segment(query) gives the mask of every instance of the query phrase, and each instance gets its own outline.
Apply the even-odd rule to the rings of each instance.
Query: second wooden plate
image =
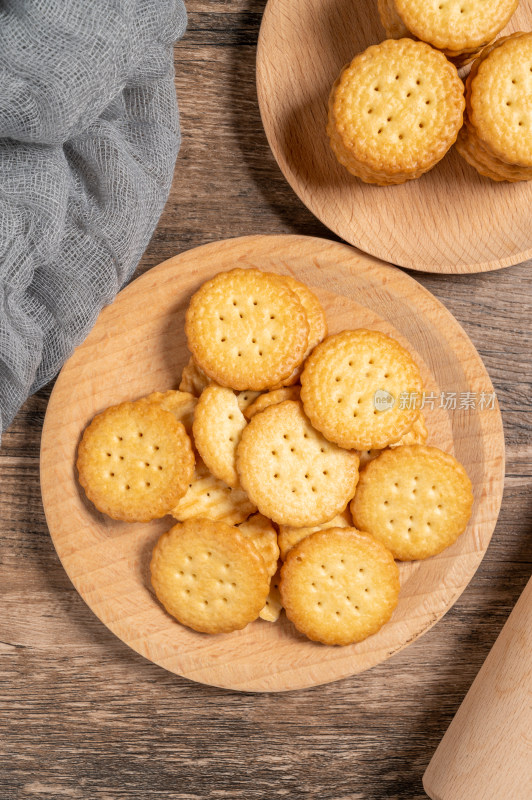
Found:
[[[269,0],[262,22],[257,55],[257,89],[263,123],[273,154],[290,185],[309,209],[334,232],[348,242],[384,260],[416,270],[447,273],[464,273],[492,270],[522,262],[532,256],[532,182],[496,183],[481,176],[452,149],[441,163],[418,180],[391,187],[370,186],[350,175],[335,159],[326,137],[327,103],[330,89],[341,69],[357,53],[386,38],[378,16],[376,0]],[[532,0],[523,0],[503,34],[532,28]]]
[[[211,244],[172,258],[131,283],[101,314],[91,334],[64,366],[50,399],[43,430],[41,456],[41,482],[44,508],[52,539],[61,560],[76,589],[99,618],[130,647],[165,668],[196,681],[246,691],[282,691],[328,682],[372,667],[403,647],[430,628],[456,600],[474,573],[489,543],[501,501],[504,471],[504,445],[501,419],[490,380],[477,352],[455,319],[431,294],[403,272],[355,252],[349,246],[319,239],[294,236],[254,236]],[[75,463],[80,434],[93,416],[111,404],[176,387],[188,357],[183,320],[191,294],[213,274],[236,266],[256,268],[295,275],[317,293],[326,311],[331,333],[347,328],[370,327],[392,335],[409,348],[420,367],[426,390],[434,395],[425,411],[430,442],[456,454],[466,468],[474,486],[475,504],[469,526],[455,544],[435,558],[400,565],[401,591],[399,604],[391,621],[376,634],[360,644],[341,648],[321,646],[298,634],[283,614],[275,625],[259,620],[234,633],[214,636],[202,635],[180,625],[162,610],[151,588],[147,566],[157,537],[175,522],[169,517],[146,524],[117,523],[94,509],[78,484]]]

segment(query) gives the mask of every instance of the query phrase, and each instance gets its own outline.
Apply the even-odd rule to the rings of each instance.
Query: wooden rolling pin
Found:
[[[532,582],[531,578],[436,751],[424,775],[423,787],[432,800],[532,800]]]

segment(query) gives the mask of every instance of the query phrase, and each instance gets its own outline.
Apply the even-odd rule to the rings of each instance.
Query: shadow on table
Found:
[[[230,105],[233,127],[243,159],[248,169],[251,178],[259,189],[264,199],[282,223],[286,233],[320,236],[340,240],[311,214],[288,185],[270,149],[262,124],[256,92],[256,45],[234,48],[232,62],[231,101]],[[266,0],[248,0],[248,10],[242,13],[243,18],[251,14],[254,20],[266,5]],[[260,18],[256,21],[256,39],[259,35]]]

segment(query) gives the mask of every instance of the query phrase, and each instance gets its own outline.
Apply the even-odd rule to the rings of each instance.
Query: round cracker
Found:
[[[186,315],[185,329],[189,346],[196,362],[208,376],[221,385],[240,390],[260,390],[268,388],[289,377],[302,362],[308,346],[309,326],[305,312],[298,298],[278,276],[252,269],[235,269],[217,275],[202,285],[192,298]]]
[[[173,414],[151,403],[140,401],[123,403],[109,408],[94,418],[85,430],[78,449],[77,467],[80,481],[88,497],[98,510],[115,519],[131,522],[144,522],[164,516],[186,492],[194,470],[194,457],[190,440],[182,423],[178,422]]]
[[[214,475],[231,487],[236,488],[239,484],[238,475],[236,469],[236,449],[247,421],[239,407],[238,398],[231,389],[212,384],[203,391],[197,403],[193,425],[193,434],[196,447],[205,464]]]
[[[244,431],[237,452],[237,468],[242,486],[261,513],[279,524],[299,527],[323,523],[344,510],[355,489],[358,478],[358,456],[329,442],[313,428],[304,413],[301,403],[294,401],[283,401],[254,416]]]
[[[356,57],[342,72],[331,93],[327,130],[332,148],[340,162],[354,174],[369,182],[399,182],[418,177],[438,163],[455,141],[463,120],[464,101],[463,86],[456,69],[443,55],[426,44],[406,39],[390,39],[370,47]]]
[[[497,41],[475,64],[467,83],[467,104],[470,123],[479,140],[493,157],[509,164],[528,169],[532,168],[532,32],[525,33],[519,32]]]
[[[475,50],[491,42],[507,23],[517,8],[518,0],[444,0],[393,0],[398,15],[406,27],[415,37],[428,43],[441,50],[448,50],[454,53]]]
[[[222,633],[241,629],[256,618],[264,606],[269,590],[269,578],[263,561],[252,542],[248,540],[234,527],[204,519],[194,519],[177,525],[162,535],[155,546],[150,565],[152,585],[159,600],[168,612],[183,624],[197,631],[208,633]]]
[[[350,506],[354,524],[368,531],[391,551],[396,559],[403,560],[423,559],[437,554],[452,544],[465,529],[471,514],[473,499],[471,482],[463,466],[452,456],[435,447],[424,445],[407,445],[384,451],[379,457],[369,463],[362,472],[356,494]]]
[[[410,429],[419,415],[419,410],[414,402],[401,408],[401,396],[416,394],[420,396],[423,387],[419,370],[409,353],[395,340],[380,332],[358,329],[333,335],[317,346],[306,362],[301,378],[301,398],[306,413],[315,428],[329,440],[345,448],[358,450],[381,449],[396,441]],[[393,406],[384,410],[376,410],[374,399],[378,391],[390,396]]]
[[[354,528],[336,528],[311,534],[290,551],[282,568],[280,589],[283,607],[296,628],[310,639],[330,645],[346,645],[363,640],[378,631],[390,618],[398,602],[399,590],[399,572],[391,553],[371,536]]]

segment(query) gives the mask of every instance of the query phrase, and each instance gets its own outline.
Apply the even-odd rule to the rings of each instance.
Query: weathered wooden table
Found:
[[[500,518],[489,551],[471,584],[445,618],[424,637],[382,665],[358,677],[300,692],[277,695],[244,695],[198,685],[164,672],[128,649],[92,615],[72,587],[57,558],[46,528],[39,491],[39,442],[50,386],[28,401],[4,437],[0,454],[0,521],[3,611],[0,621],[1,683],[0,800],[38,799],[131,800],[227,798],[231,800],[272,800],[276,798],[335,800],[423,799],[421,776],[437,744],[482,663],[532,570],[532,439],[531,432],[532,273],[529,265],[476,276],[454,277],[415,274],[458,318],[480,351],[498,393],[504,419],[507,449],[506,489]],[[304,208],[283,179],[269,151],[259,117],[254,84],[255,47],[264,0],[189,0],[189,31],[176,49],[176,80],[182,116],[183,142],[170,199],[138,273],[183,250],[219,238],[255,233],[299,233],[330,237],[328,231]]]

